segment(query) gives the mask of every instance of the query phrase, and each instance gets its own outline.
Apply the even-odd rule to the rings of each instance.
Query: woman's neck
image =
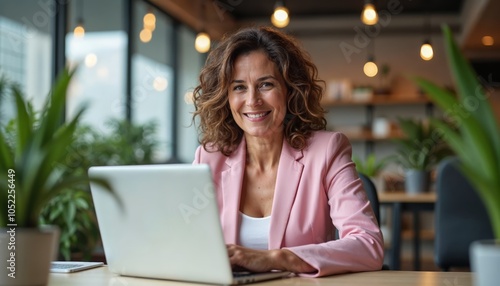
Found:
[[[262,171],[271,169],[277,166],[279,162],[280,157],[283,144],[283,134],[278,134],[270,138],[265,139],[256,137],[245,136],[247,151],[246,163],[248,167],[249,166],[262,170]]]

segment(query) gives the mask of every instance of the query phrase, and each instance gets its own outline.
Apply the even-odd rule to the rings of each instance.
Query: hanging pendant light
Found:
[[[424,60],[428,61],[432,59],[434,54],[433,52],[433,48],[429,40],[425,40],[420,49],[420,57]]]
[[[273,13],[271,17],[271,21],[274,26],[279,28],[283,28],[287,26],[288,25],[290,20],[289,15],[289,10],[287,9],[282,1],[277,1],[275,5],[275,8]]]
[[[210,36],[205,32],[201,32],[197,34],[195,41],[195,49],[200,53],[205,53],[209,51],[210,49],[211,43]]]
[[[378,14],[373,4],[370,0],[366,0],[365,3],[361,16],[361,19],[364,24],[369,25],[375,25],[378,21]]]
[[[80,19],[78,22],[77,26],[75,27],[73,32],[75,37],[79,38],[83,38],[85,34],[85,29],[83,24],[83,20]]]
[[[77,8],[78,19],[76,27],[75,27],[73,32],[75,37],[78,38],[83,38],[85,34],[85,31],[83,17],[83,0],[79,0],[78,3],[79,4]]]
[[[375,50],[375,40],[373,39],[369,44],[368,49],[368,53],[367,62],[364,64],[363,69],[364,74],[369,77],[373,77],[377,75],[378,71],[378,68],[375,62],[375,56],[374,58]]]
[[[209,34],[204,30],[205,24],[206,26],[205,15],[205,4],[204,0],[201,0],[200,11],[201,9],[201,15],[202,29],[200,29],[200,31],[197,35],[195,41],[195,49],[200,53],[206,53],[210,50],[211,44],[211,40]]]
[[[433,48],[429,39],[430,39],[431,35],[431,29],[430,16],[427,16],[424,23],[424,34],[425,32],[427,38],[424,41],[420,48],[420,56],[423,60],[428,61],[432,59],[434,54],[433,49]]]
[[[376,64],[373,56],[370,56],[365,64],[364,63],[363,71],[367,77],[372,77],[376,76],[378,72],[378,68]]]
[[[143,25],[144,29],[147,29],[151,31],[151,32],[155,30],[156,24],[156,18],[152,10],[150,8],[147,13],[144,15],[143,20]]]
[[[141,42],[146,43],[150,42],[152,39],[154,29],[155,31],[156,23],[156,18],[152,10],[153,9],[148,9],[146,13],[143,17],[143,29],[140,31],[139,36]]]

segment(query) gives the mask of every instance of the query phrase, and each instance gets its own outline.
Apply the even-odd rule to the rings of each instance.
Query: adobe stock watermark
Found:
[[[382,28],[388,26],[392,20],[392,16],[399,14],[403,11],[404,8],[401,4],[401,0],[389,0],[387,3],[387,9],[380,10],[378,13],[379,19],[378,23],[374,25],[364,25],[364,27],[356,26],[352,28],[356,33],[353,39],[353,43],[342,41],[339,45],[339,47],[347,63],[351,63],[352,59],[351,56],[354,54],[358,54],[365,48],[369,45],[373,38],[377,37],[380,33]]]
[[[16,229],[17,225],[16,218],[16,172],[12,169],[8,169],[7,175],[7,226],[7,232],[8,241],[5,245],[9,254],[7,261],[7,269],[8,271],[7,276],[14,279],[16,278]]]
[[[214,197],[214,189],[212,184],[206,184],[202,190],[195,188],[192,191],[194,195],[193,196],[192,201],[187,204],[186,203],[182,203],[178,205],[178,209],[182,216],[185,222],[188,224],[190,223],[193,216],[197,216],[201,214],[203,210],[209,206],[211,201]]]

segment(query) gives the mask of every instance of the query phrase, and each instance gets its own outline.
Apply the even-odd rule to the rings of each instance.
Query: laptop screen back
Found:
[[[168,165],[116,166],[94,167],[89,169],[89,178],[103,178],[111,185],[116,197],[96,183],[91,183],[91,189],[107,261],[110,271],[123,275],[220,284],[231,284],[233,278],[221,229],[217,205],[210,171],[208,165],[172,164]]]

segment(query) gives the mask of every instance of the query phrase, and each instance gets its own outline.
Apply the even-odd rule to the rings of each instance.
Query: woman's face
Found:
[[[267,56],[263,51],[257,50],[237,57],[234,64],[234,74],[228,90],[229,99],[229,103],[232,115],[239,127],[245,132],[245,136],[252,136],[264,138],[272,138],[283,131],[283,123],[286,112],[286,98],[287,92],[285,83],[275,64],[269,60]]]

